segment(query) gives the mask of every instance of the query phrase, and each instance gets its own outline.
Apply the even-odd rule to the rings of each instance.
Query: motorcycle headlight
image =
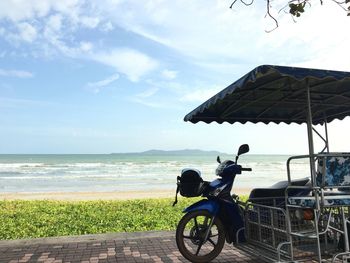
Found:
[[[227,184],[223,185],[221,187],[217,188],[209,193],[209,195],[216,197],[218,196],[227,185]]]
[[[223,189],[218,188],[216,189],[209,194],[212,196],[217,197],[220,193],[222,190]]]
[[[220,164],[216,169],[215,173],[216,173],[217,176],[220,176],[222,174],[225,167],[225,165],[224,164]]]

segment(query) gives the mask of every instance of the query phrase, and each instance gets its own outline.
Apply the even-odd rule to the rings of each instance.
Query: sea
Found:
[[[0,193],[57,192],[106,192],[139,191],[176,190],[176,179],[184,168],[194,168],[200,170],[203,179],[208,181],[216,179],[215,170],[218,164],[215,155],[154,155],[132,154],[64,154],[60,155],[50,154],[35,155],[29,154],[8,155],[4,154],[0,156]],[[253,155],[245,154],[238,161],[244,167],[251,167],[253,172],[246,172],[236,176],[233,188],[246,188],[267,187],[279,181],[287,180],[286,163],[289,156],[285,155]],[[308,159],[292,161],[291,169],[293,178],[303,178],[309,176]],[[221,159],[233,159],[233,156],[225,155]]]

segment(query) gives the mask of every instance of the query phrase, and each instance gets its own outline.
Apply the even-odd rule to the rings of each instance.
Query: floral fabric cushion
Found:
[[[344,156],[326,156],[318,158],[318,164],[316,178],[316,182],[317,186],[322,187],[338,188],[341,192],[334,192],[333,194],[325,191],[322,206],[350,206],[350,192],[347,192],[346,189],[350,190],[350,157],[348,153],[346,155],[344,152]],[[289,197],[287,202],[291,205],[314,208],[316,201],[314,196],[307,196],[305,197]],[[320,199],[321,202],[321,196]]]
[[[321,187],[328,186],[350,186],[350,156],[339,157],[326,156],[328,157],[323,157],[319,158],[318,163],[318,168],[317,172],[316,181],[317,185]]]
[[[339,196],[325,196],[323,205],[326,206],[349,206],[350,204],[350,195],[341,195]],[[289,198],[288,199],[288,203],[291,205],[299,206],[304,207],[314,208],[315,206],[316,200],[315,202],[315,197],[291,197]]]

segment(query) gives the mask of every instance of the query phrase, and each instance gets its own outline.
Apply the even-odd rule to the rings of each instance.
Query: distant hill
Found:
[[[143,152],[142,152],[139,154],[146,155],[221,155],[223,154],[217,151],[206,151],[195,149],[185,149],[183,150],[174,150],[170,151],[158,150],[151,150]]]
[[[142,152],[128,153],[112,153],[115,154],[135,154],[147,156],[159,156],[163,155],[170,156],[181,156],[185,155],[190,156],[188,155],[199,156],[206,156],[210,155],[213,156],[221,155],[225,155],[225,153],[223,153],[216,151],[207,151],[195,149],[174,150],[164,151],[166,150],[157,150],[153,149],[146,151]]]

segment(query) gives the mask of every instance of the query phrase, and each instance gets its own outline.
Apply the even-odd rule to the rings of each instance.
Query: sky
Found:
[[[274,22],[266,16],[266,1],[257,1],[248,8],[238,1],[230,10],[231,0],[143,0],[60,0],[1,0],[0,8],[0,153],[8,154],[29,153],[92,153],[137,152],[152,149],[172,150],[185,149],[217,150],[233,154],[241,143],[250,143],[251,153],[284,154],[303,154],[307,152],[306,125],[264,124],[221,124],[189,123],[182,121],[185,115],[249,71],[262,64],[270,64],[350,71],[350,33],[350,17],[332,1],[324,1],[323,6],[316,0],[312,4],[300,18],[294,19],[281,9],[286,1],[274,0],[271,11],[279,21],[279,27],[269,33],[265,32],[274,28]],[[334,121],[329,126],[331,151],[348,151],[350,144],[347,131],[350,127],[349,117],[341,121]],[[320,142],[316,141],[315,151],[322,149]]]

